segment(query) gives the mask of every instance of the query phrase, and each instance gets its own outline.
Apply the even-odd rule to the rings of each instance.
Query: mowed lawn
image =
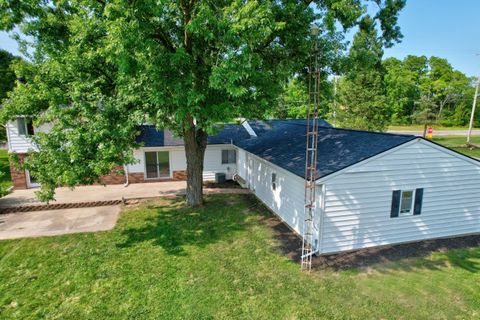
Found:
[[[112,231],[30,239],[0,241],[0,319],[7,319],[306,319],[448,319],[480,319],[480,248],[437,253],[425,258],[410,259],[373,266],[366,269],[354,269],[342,271],[326,270],[305,274],[301,273],[298,265],[281,254],[274,233],[262,220],[270,214],[250,195],[211,195],[202,209],[186,209],[181,199],[157,200],[124,209],[116,227]]]
[[[445,146],[454,150],[472,157],[480,158],[480,148],[466,147],[466,137],[464,136],[450,135],[452,136],[434,136],[432,140],[435,142]],[[480,136],[472,136],[471,142],[476,145],[480,145]]]
[[[424,125],[420,125],[416,124],[418,125],[403,125],[405,126],[399,125],[394,125],[388,126],[388,130],[401,131],[423,131],[424,129]],[[455,130],[468,130],[468,127],[451,126],[431,125],[432,129],[433,128],[434,132],[440,130],[450,130],[448,131]]]

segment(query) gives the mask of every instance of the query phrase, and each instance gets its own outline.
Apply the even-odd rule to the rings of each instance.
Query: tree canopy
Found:
[[[203,159],[208,134],[215,132],[217,123],[240,117],[254,118],[263,115],[273,104],[292,75],[304,73],[310,45],[309,29],[312,22],[319,24],[321,31],[322,62],[326,69],[334,67],[340,50],[344,47],[342,33],[362,21],[366,13],[365,1],[358,0],[280,1],[133,1],[126,0],[106,1],[79,0],[75,1],[51,1],[30,0],[19,2],[1,2],[0,7],[0,28],[11,31],[15,26],[32,39],[30,45],[34,50],[32,68],[28,72],[32,75],[26,83],[15,88],[2,113],[4,121],[19,114],[35,117],[36,123],[49,122],[54,126],[49,133],[34,136],[40,151],[29,156],[25,164],[43,186],[40,195],[44,200],[53,198],[53,189],[59,185],[73,186],[95,182],[115,165],[133,162],[132,151],[135,146],[136,125],[147,122],[172,130],[184,139],[187,159],[187,202],[192,205],[201,204]],[[383,46],[389,46],[402,37],[397,24],[397,14],[405,4],[405,0],[371,0],[380,8],[372,20],[377,20]]]
[[[388,58],[382,61],[377,58],[372,60],[375,64],[369,64],[365,61],[354,59],[354,55],[349,55],[345,58],[347,67],[341,70],[337,86],[332,79],[324,79],[322,86],[322,101],[323,111],[326,117],[340,126],[359,129],[376,130],[385,130],[388,124],[400,125],[423,124],[440,124],[446,126],[466,126],[469,121],[475,88],[475,79],[467,76],[461,72],[453,68],[447,60],[434,56],[430,57],[409,55],[402,60],[395,58]],[[306,101],[307,97],[304,84],[295,78],[287,85],[281,96],[277,113],[271,112],[275,117],[298,118],[305,117],[306,111],[306,104],[297,101]],[[480,126],[480,112],[474,118],[476,126]],[[337,123],[334,111],[339,118]],[[353,45],[351,51],[355,50]],[[368,47],[364,46],[362,50]]]
[[[367,15],[362,21],[360,25],[359,30],[354,37],[346,63],[347,66],[345,75],[339,84],[339,99],[338,118],[340,125],[346,127],[366,130],[381,131],[385,129],[388,123],[388,111],[385,99],[384,72],[382,61],[383,50],[381,40],[378,36],[374,20]]]
[[[468,124],[474,92],[474,79],[468,77],[459,71],[454,69],[447,60],[433,56],[429,58],[422,56],[408,56],[403,60],[392,58],[386,59],[383,63],[386,70],[385,80],[387,95],[387,104],[392,108],[392,123],[396,124],[429,123],[436,123],[448,125],[462,126]]]

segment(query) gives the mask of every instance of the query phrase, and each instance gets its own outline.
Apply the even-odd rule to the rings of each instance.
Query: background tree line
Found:
[[[410,55],[401,60],[396,58],[383,59],[383,48],[381,40],[377,34],[377,28],[374,20],[367,17],[361,22],[348,52],[339,64],[338,76],[329,78],[325,72],[321,93],[321,114],[337,126],[358,129],[384,131],[390,125],[435,124],[447,126],[468,126],[475,88],[475,79],[453,68],[447,60],[442,58]],[[288,83],[278,101],[278,108],[269,113],[269,117],[290,118],[306,118],[308,94],[306,82],[308,77],[306,73],[296,75]],[[475,126],[480,126],[480,116],[478,113],[475,117]]]

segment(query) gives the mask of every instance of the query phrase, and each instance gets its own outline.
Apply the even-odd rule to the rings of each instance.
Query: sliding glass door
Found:
[[[169,178],[170,176],[169,155],[169,151],[160,151],[156,152],[145,152],[146,174],[146,178],[148,179],[165,178]]]

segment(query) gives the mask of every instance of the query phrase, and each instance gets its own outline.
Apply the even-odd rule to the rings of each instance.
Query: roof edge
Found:
[[[377,153],[370,156],[357,162],[351,164],[341,169],[332,172],[315,180],[317,184],[325,182],[325,180],[328,180],[332,178],[332,177],[342,173],[344,171],[358,165],[362,164],[362,165],[370,161],[372,161],[384,155],[387,153],[393,152],[404,147],[405,147],[410,144],[420,141],[420,137],[413,136],[414,138],[410,140],[401,143],[397,145]]]

